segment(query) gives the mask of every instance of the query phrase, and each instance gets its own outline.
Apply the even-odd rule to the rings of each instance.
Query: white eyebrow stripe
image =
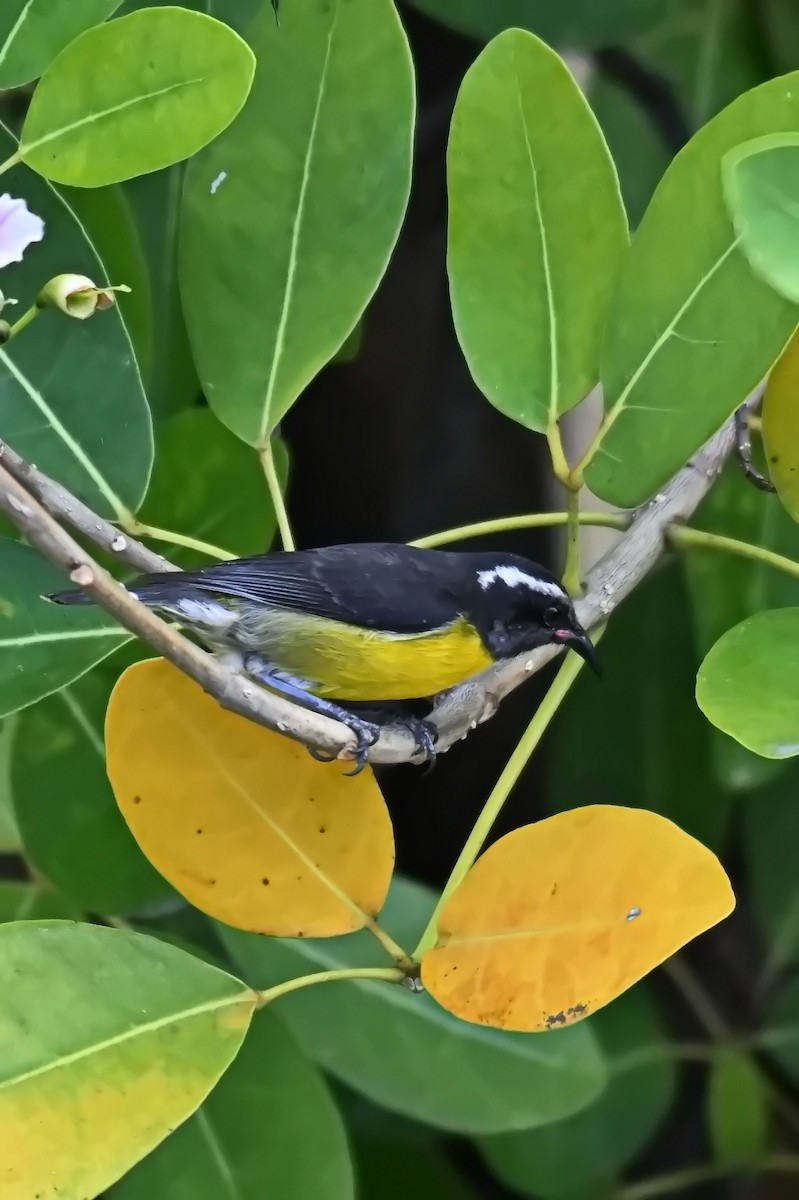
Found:
[[[564,598],[566,594],[564,590],[560,585],[531,575],[516,566],[503,565],[478,572],[478,583],[483,590],[488,589],[496,580],[501,580],[510,587],[526,587],[541,594],[551,596],[555,598]]]

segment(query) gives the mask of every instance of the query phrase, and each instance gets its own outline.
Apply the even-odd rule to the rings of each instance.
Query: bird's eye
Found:
[[[551,606],[544,611],[543,616],[544,624],[550,627],[558,624],[562,619],[560,611],[557,607]]]

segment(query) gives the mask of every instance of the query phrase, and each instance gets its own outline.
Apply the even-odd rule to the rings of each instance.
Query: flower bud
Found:
[[[53,277],[42,289],[36,299],[36,304],[38,308],[53,307],[76,319],[84,320],[93,315],[95,311],[108,309],[116,303],[115,291],[129,292],[130,288],[125,285],[98,287],[92,280],[85,276],[71,273],[65,273]]]

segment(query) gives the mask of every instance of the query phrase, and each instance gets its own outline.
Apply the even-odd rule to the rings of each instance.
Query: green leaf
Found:
[[[2,882],[0,886],[0,923],[16,921],[26,921],[46,919],[79,919],[81,913],[72,903],[46,884],[39,882]]]
[[[761,17],[747,0],[669,0],[668,4],[661,4],[658,20],[632,39],[630,49],[634,55],[671,85],[683,116],[693,132],[742,93],[771,77],[773,69],[762,44]]]
[[[355,1194],[345,1128],[320,1072],[303,1055],[280,1020],[264,1011],[258,1014],[239,1055],[197,1114],[120,1182],[111,1194],[114,1200],[248,1200],[270,1196],[284,1200],[348,1200]]]
[[[786,608],[758,613],[740,623],[721,637],[702,662],[697,678],[696,695],[699,706],[711,722],[755,753],[770,759],[790,758],[799,755],[799,608]]]
[[[0,723],[0,854],[20,851],[21,841],[14,813],[10,771],[13,742],[17,722],[13,716]]]
[[[591,105],[604,135],[619,178],[623,202],[632,228],[637,226],[652,196],[670,161],[670,155],[651,119],[625,88],[611,79],[599,74],[591,81],[589,94]]]
[[[114,283],[123,283],[131,288],[130,293],[116,293],[116,300],[131,337],[141,375],[146,378],[150,369],[153,333],[153,303],[148,266],[131,205],[121,186],[93,189],[61,188],[62,193],[100,254],[108,274]]]
[[[180,240],[180,282],[188,329],[204,390],[219,418],[243,440],[260,447],[320,368],[338,351],[354,327],[379,283],[399,232],[409,192],[414,111],[413,71],[406,39],[392,0],[291,0],[278,28],[268,4],[252,31],[252,43],[262,67],[244,111],[232,127],[188,166]]]
[[[691,700],[698,662],[694,646],[691,613],[678,564],[673,563],[657,568],[624,603],[611,622],[601,644],[602,682],[583,672],[568,695],[551,734],[553,741],[547,771],[548,809],[561,812],[575,807],[576,797],[591,797],[591,802],[646,808],[665,816],[706,845],[720,850],[726,832],[733,797],[720,787],[712,768],[709,726]]]
[[[742,140],[799,122],[799,77],[799,73],[771,81],[742,96],[704,127],[675,159],[663,179],[635,235],[610,311],[601,370],[606,404],[606,430],[584,475],[589,488],[606,501],[626,508],[644,502],[689,459],[758,384],[776,360],[799,319],[799,310],[758,280],[747,263],[725,209],[721,189],[721,160],[727,151]]]
[[[605,1055],[610,1073],[609,1084],[599,1099],[573,1116],[541,1128],[479,1139],[478,1145],[492,1170],[506,1186],[520,1193],[544,1198],[587,1194],[598,1184],[612,1182],[644,1148],[663,1119],[672,1100],[676,1085],[677,1071],[656,1011],[643,987],[627,992],[589,1020]]]
[[[263,552],[268,549],[274,537],[276,521],[262,469],[256,454],[226,430],[208,408],[186,410],[173,416],[158,429],[155,465],[149,491],[138,519],[147,524],[179,532],[217,545],[240,557]],[[207,557],[186,548],[167,548],[163,552],[185,570],[207,564]],[[285,482],[288,465],[284,443],[276,439],[276,458],[280,477]]]
[[[531,34],[511,29],[491,42],[466,74],[455,107],[448,150],[449,218],[448,263],[455,329],[475,382],[498,409],[535,431],[543,431],[587,395],[598,379],[603,322],[621,259],[627,247],[627,227],[614,166],[596,121],[572,75],[557,54]]]
[[[788,71],[794,69],[799,58],[799,12],[793,0],[763,0],[756,11],[768,44],[769,51],[777,70]]]
[[[82,0],[78,3],[61,0],[4,0],[0,15],[0,90],[13,89],[36,79],[58,53],[82,31],[105,20],[119,7],[120,0]]]
[[[5,1135],[0,1185],[7,1200],[28,1200],[37,1193],[44,1200],[83,1200],[104,1190],[196,1110],[240,1048],[254,1008],[255,996],[233,977],[159,941],[133,933],[92,926],[50,921],[0,924],[0,1121]]]
[[[781,987],[770,997],[764,1020],[764,1027],[759,1036],[758,1041],[759,1046],[768,1049],[783,1070],[795,1082],[799,1081],[799,1025],[796,1020],[799,1009],[799,979],[794,975],[784,981]]]
[[[722,160],[722,175],[725,200],[743,251],[754,273],[782,296],[796,305],[799,301],[799,134],[779,133],[752,139],[728,152]]]
[[[556,4],[549,0],[456,0],[411,0],[414,7],[459,32],[486,41],[503,30],[515,26],[529,29],[547,41],[559,44],[604,47],[608,40],[624,36],[649,24],[659,9],[660,0],[574,0],[566,4]]]
[[[125,188],[135,214],[149,271],[153,308],[153,339],[152,362],[147,377],[147,395],[156,420],[194,404],[202,392],[191,352],[178,288],[177,271],[177,251],[178,223],[186,164],[181,164],[128,181]]]
[[[0,539],[0,716],[22,709],[74,681],[130,638],[128,632],[96,610],[55,606],[40,597],[67,587],[64,577],[47,564],[36,551],[13,541]]]
[[[244,35],[256,14],[262,7],[264,0],[185,0],[181,7],[205,13],[230,26],[239,33]],[[146,8],[171,6],[173,0],[124,0],[119,15],[123,15]]]
[[[701,659],[723,634],[748,616],[776,605],[799,604],[799,581],[751,559],[699,547],[686,547],[681,552],[681,561],[690,597],[696,644]],[[790,556],[799,548],[797,532],[775,496],[768,496],[752,487],[743,474],[737,461],[730,461],[694,516],[692,524],[712,533],[735,538]],[[759,786],[786,768],[784,764],[759,757],[722,732],[714,729],[711,734],[714,769],[721,786],[738,792]]]
[[[106,774],[103,723],[114,678],[99,672],[93,672],[20,714],[13,748],[11,779],[17,820],[26,855],[33,866],[85,912],[127,916],[176,896],[169,884],[154,870],[137,845],[119,811]]]
[[[0,351],[0,435],[24,456],[76,494],[103,517],[116,517],[122,508],[136,509],[145,491],[152,460],[152,430],[142,382],[122,313],[117,306],[84,322],[73,320],[56,311],[45,311],[28,331]],[[71,271],[83,273],[100,284],[112,283],[96,246],[59,191],[33,174],[16,172],[12,190],[24,196],[31,210],[45,220],[46,238],[28,250],[23,261],[3,269],[3,293],[18,299],[22,309],[33,303],[44,281],[62,272],[67,262]],[[17,143],[0,127],[0,151],[10,153]]]
[[[759,988],[765,989],[774,976],[790,965],[799,963],[799,882],[793,853],[786,853],[786,848],[799,845],[799,806],[796,799],[799,792],[799,762],[786,763],[784,771],[771,785],[751,797],[744,808],[741,845],[745,855],[745,872],[751,904],[764,945],[765,964]]]
[[[580,1024],[547,1039],[491,1030],[463,1023],[444,1011],[426,994],[414,995],[402,988],[358,981],[300,990],[281,1000],[281,1013],[303,1048],[319,1065],[384,1107],[441,1128],[474,1132],[495,1132],[556,1121],[594,1099],[605,1083],[602,1059],[586,1026]],[[333,939],[271,939],[218,927],[230,954],[259,986],[269,986],[312,970],[381,963],[380,951],[373,948],[374,939],[361,933]],[[418,937],[435,902],[432,892],[408,880],[396,879],[380,919],[396,938],[409,945]]]
[[[478,1200],[478,1194],[455,1169],[448,1160],[442,1147],[417,1142],[412,1145],[406,1143],[356,1138],[354,1146],[357,1164],[358,1195],[367,1200],[406,1200],[411,1197],[415,1200]]]
[[[240,110],[251,87],[255,60],[245,42],[226,25],[202,14],[175,7],[142,10],[87,30],[69,44],[46,71],[36,89],[24,124],[19,152],[22,160],[45,177],[73,186],[96,187],[153,171],[190,157],[223,131]]]
[[[747,1165],[754,1168],[762,1161],[767,1149],[768,1121],[768,1099],[762,1072],[748,1054],[736,1049],[722,1051],[712,1065],[708,1086],[708,1122],[714,1160],[722,1164]]]

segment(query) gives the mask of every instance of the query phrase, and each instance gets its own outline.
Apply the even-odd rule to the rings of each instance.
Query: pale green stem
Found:
[[[669,528],[667,537],[671,543],[680,548],[684,547],[721,550],[754,560],[795,577],[799,577],[799,563],[786,557],[753,544],[729,537],[698,530],[678,525],[674,525]]]
[[[413,960],[407,953],[374,918],[367,918],[364,926],[380,943],[399,968],[409,968],[413,966]]]
[[[287,551],[293,551],[295,546],[284,498],[277,473],[271,438],[264,447],[260,448],[259,453],[270,495],[274,508],[283,549]]]
[[[614,1200],[654,1200],[691,1187],[741,1174],[751,1176],[760,1173],[799,1173],[799,1155],[775,1154],[758,1163],[746,1163],[710,1164],[681,1170],[620,1188],[615,1194]]]
[[[152,526],[141,522],[132,514],[127,513],[120,516],[120,524],[123,529],[132,536],[164,542],[194,550],[207,556],[219,560],[230,561],[237,556],[224,549],[212,544],[175,531]]]
[[[575,597],[581,595],[583,590],[581,574],[581,555],[579,495],[576,491],[568,491],[568,500],[567,549],[563,578],[563,583],[570,595]]]
[[[258,998],[256,1007],[261,1008],[284,995],[303,988],[321,983],[350,980],[375,980],[398,984],[406,979],[405,973],[397,968],[346,968],[323,971],[299,977],[256,993]]]
[[[581,658],[573,654],[568,654],[556,677],[513,752],[488,798],[460,854],[413,956],[418,962],[435,944],[440,914],[451,896],[469,872],[480,852],[504,804],[584,664]]]
[[[0,175],[1,175],[19,163],[21,159],[19,150],[0,164]]]
[[[570,469],[565,454],[559,425],[555,421],[547,431],[547,438],[553,470],[556,477],[564,486],[569,487]]]
[[[29,309],[20,316],[18,320],[11,325],[8,336],[8,341],[15,337],[25,329],[39,314],[42,310],[36,305],[32,305]]]
[[[446,530],[417,539],[409,544],[422,548],[433,548],[440,545],[450,544],[474,537],[520,529],[550,527],[568,525],[570,516],[569,512],[548,512],[550,513],[528,514],[485,521]],[[629,519],[621,514],[590,512],[578,512],[576,520],[581,525],[612,528],[624,531],[629,525]]]

